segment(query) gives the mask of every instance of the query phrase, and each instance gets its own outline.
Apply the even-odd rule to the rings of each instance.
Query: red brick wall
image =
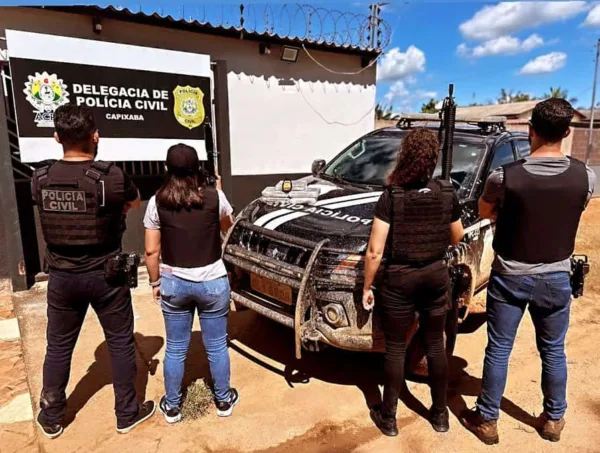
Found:
[[[573,138],[571,151],[571,155],[576,158],[584,161],[588,143],[589,129],[585,128],[573,128]],[[589,157],[589,165],[600,165],[600,129],[594,129],[593,134],[593,147]]]

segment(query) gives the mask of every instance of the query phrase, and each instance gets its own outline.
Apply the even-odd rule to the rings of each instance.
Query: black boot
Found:
[[[387,418],[382,415],[379,407],[373,407],[370,411],[371,418],[375,424],[380,430],[383,434],[390,437],[394,437],[398,435],[398,430],[396,421],[396,417]]]
[[[438,432],[449,432],[449,412],[447,408],[442,411],[438,410],[434,408],[431,408],[430,413],[430,422],[434,430]]]

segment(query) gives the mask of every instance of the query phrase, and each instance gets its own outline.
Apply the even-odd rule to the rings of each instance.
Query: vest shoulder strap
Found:
[[[388,191],[390,195],[400,194],[404,194],[404,189],[400,186],[389,185],[385,185],[384,188],[384,190]]]
[[[442,192],[451,193],[454,191],[452,183],[449,181],[440,179],[436,179],[438,180],[435,180],[438,184]]]
[[[581,168],[585,168],[587,172],[586,164],[582,161],[576,158],[569,156],[566,157],[569,159],[570,163]]]
[[[505,174],[506,174],[507,169],[509,171],[512,169],[516,168],[521,167],[525,164],[526,160],[527,159],[520,159],[513,162],[504,165],[499,168],[502,168]],[[490,169],[493,170],[495,169]]]
[[[34,170],[31,183],[32,194],[36,197],[40,182],[47,178],[50,167],[55,164],[58,160],[46,160],[41,162],[41,166]]]
[[[46,160],[39,163],[42,164],[38,168],[34,170],[34,176],[39,178],[44,177],[47,175],[49,168],[57,162],[57,160]]]
[[[111,163],[113,162],[95,161],[92,164],[90,169],[86,172],[85,177],[92,181],[92,182],[96,183],[100,180],[103,175],[108,175],[111,167],[115,164]]]

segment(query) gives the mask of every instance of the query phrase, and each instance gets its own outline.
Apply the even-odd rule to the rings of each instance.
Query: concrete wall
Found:
[[[353,76],[332,74],[319,66],[302,50],[296,63],[288,63],[280,61],[280,47],[271,45],[271,55],[260,55],[257,42],[201,34],[112,20],[103,20],[103,32],[99,35],[93,34],[91,18],[83,15],[24,8],[2,8],[0,19],[0,37],[6,28],[207,54],[214,60],[227,60],[228,72],[232,175],[259,175],[309,172],[312,161],[317,158],[330,159],[356,138],[372,129],[374,116],[376,67]],[[331,69],[340,72],[361,71],[361,57],[329,52],[309,51],[313,57]]]
[[[581,160],[585,160],[589,136],[589,128],[573,128],[572,147],[572,156]],[[600,166],[600,128],[598,129],[594,129],[593,134],[593,140],[594,146],[589,157],[589,164],[592,166]]]

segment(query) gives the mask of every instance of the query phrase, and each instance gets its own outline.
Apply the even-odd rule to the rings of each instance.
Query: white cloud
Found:
[[[530,61],[522,67],[519,73],[528,75],[535,74],[544,74],[553,72],[565,66],[567,58],[567,54],[562,52],[552,52],[552,53],[540,56]]]
[[[600,27],[600,5],[597,5],[590,11],[585,20],[583,24],[583,26],[590,27]]]
[[[523,29],[535,27],[543,24],[567,20],[586,11],[589,6],[583,1],[539,2],[503,2],[496,5],[483,7],[470,19],[458,27],[465,38],[475,40],[491,40],[514,33]]]
[[[518,53],[527,52],[543,45],[544,41],[538,34],[533,34],[522,41],[514,36],[504,36],[483,42],[483,43],[473,48],[471,48],[464,43],[460,44],[457,48],[457,55],[464,57],[473,57],[477,58],[494,55],[513,55]]]
[[[392,103],[398,98],[402,98],[407,97],[409,93],[407,89],[404,81],[400,80],[392,84],[390,88],[384,97],[388,103]]]
[[[433,98],[434,100],[437,96],[437,92],[433,91],[420,90],[417,90],[414,96],[418,99],[428,100]]]
[[[411,45],[404,54],[398,47],[393,48],[383,56],[378,66],[378,81],[389,81],[402,79],[415,73],[422,72],[425,70],[426,57],[423,51]]]
[[[408,89],[404,81],[400,80],[392,84],[389,90],[384,97],[385,102],[389,105],[393,105],[396,111],[401,111],[406,112],[414,109],[416,104],[433,98],[433,99],[437,98],[437,92],[419,89],[413,91]]]

